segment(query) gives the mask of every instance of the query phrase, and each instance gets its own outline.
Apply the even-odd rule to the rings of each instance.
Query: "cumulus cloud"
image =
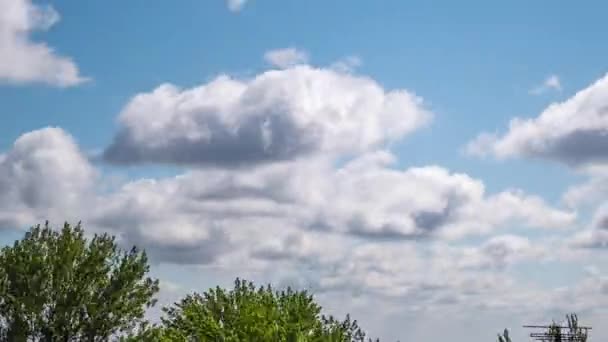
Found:
[[[389,152],[377,152],[359,158],[330,174],[315,178],[325,182],[308,188],[323,189],[328,192],[305,198],[306,206],[317,208],[312,225],[321,229],[329,228],[369,237],[388,238],[424,238],[430,236],[438,236],[444,238],[458,238],[472,234],[485,234],[507,223],[538,227],[565,227],[572,223],[575,217],[573,213],[556,210],[546,205],[540,198],[527,195],[521,191],[510,190],[486,196],[483,183],[464,174],[452,173],[442,167],[432,166],[412,168],[402,171],[390,167],[395,158]]]
[[[573,167],[583,168],[595,165],[605,165],[608,160],[608,76],[605,76],[588,87],[580,91],[571,98],[561,103],[555,103],[546,108],[537,118],[527,119],[516,118],[511,121],[507,132],[503,135],[490,134],[486,133],[482,134],[469,144],[467,148],[470,153],[477,155],[492,155],[498,158],[517,157],[526,157],[552,160],[564,163]]]
[[[604,229],[589,229],[575,235],[572,239],[571,246],[579,248],[590,248],[594,249],[598,248],[608,248],[608,231]]]
[[[527,237],[514,235],[497,235],[487,240],[480,247],[465,248],[457,264],[461,267],[465,268],[494,269],[503,269],[508,266],[518,262],[536,259],[544,257],[546,253],[545,249],[533,245]]]
[[[11,149],[0,160],[0,227],[12,229],[24,228],[47,219],[56,220],[63,220],[77,218],[80,210],[82,201],[92,189],[97,173],[83,156],[72,137],[59,128],[46,128],[24,134],[17,139]]]
[[[79,74],[78,68],[70,58],[58,55],[52,48],[41,42],[35,42],[31,40],[31,36],[34,31],[43,31],[47,30],[59,21],[59,15],[52,7],[33,4],[30,0],[0,0],[0,81],[16,84],[31,83],[31,82],[42,83],[63,87],[77,85],[87,80]]]
[[[571,245],[582,248],[608,248],[608,203],[605,202],[598,207],[593,215],[591,222],[591,226],[587,229],[574,235],[572,238]]]
[[[59,128],[48,128],[24,134],[0,159],[0,223],[7,228],[28,225],[48,219],[55,222],[82,219],[88,229],[116,234],[123,245],[135,244],[146,249],[153,262],[186,265],[204,265],[229,278],[237,274],[250,279],[282,285],[296,285],[310,289],[320,296],[335,298],[336,294],[344,294],[361,301],[386,301],[388,310],[432,313],[465,305],[481,310],[527,310],[547,303],[551,298],[547,293],[522,286],[508,275],[513,265],[543,259],[548,252],[536,242],[507,232],[492,237],[501,228],[516,226],[567,227],[575,214],[548,206],[540,198],[513,190],[487,194],[483,181],[436,166],[401,169],[395,167],[395,156],[385,151],[375,151],[338,164],[329,156],[317,156],[300,160],[256,165],[246,169],[200,168],[174,176],[126,181],[120,186],[102,190],[96,187],[100,179],[70,136]],[[460,237],[480,234],[488,236],[478,244],[468,239],[452,240]]]
[[[98,229],[112,231],[120,237],[124,244],[144,245],[156,262],[166,262],[180,264],[209,264],[233,248],[236,239],[245,238],[249,229],[263,229],[262,225],[256,217],[265,215],[265,204],[236,195],[206,192],[216,187],[221,187],[222,181],[230,182],[228,179],[213,181],[214,174],[202,175],[201,179],[195,175],[190,174],[161,180],[140,180],[128,183],[114,192],[98,199],[97,210],[88,215],[88,222]],[[207,181],[204,176],[212,177]],[[226,191],[231,191],[227,186]]]
[[[569,288],[561,289],[552,295],[555,299],[564,298],[577,298],[576,303],[569,303],[567,309],[563,303],[561,309],[582,311],[588,312],[594,309],[602,309],[606,307],[608,296],[608,276],[600,272],[598,273],[592,273],[588,275]],[[559,300],[554,301],[559,303]]]
[[[562,197],[562,201],[569,207],[573,208],[590,205],[595,205],[602,202],[608,194],[608,177],[603,174],[592,174],[585,182],[571,186],[565,192]]]
[[[305,65],[299,65],[287,69],[264,72],[249,80],[240,80],[221,76],[206,84],[190,89],[183,90],[169,84],[162,85],[153,91],[135,96],[122,111],[119,118],[120,130],[104,153],[106,160],[117,164],[164,163],[187,165],[228,166],[248,165],[271,161],[290,160],[317,153],[330,154],[351,154],[369,150],[383,143],[401,138],[430,121],[432,115],[423,105],[420,97],[401,89],[387,91],[372,79]]]
[[[549,75],[543,82],[543,83],[530,90],[530,94],[535,95],[540,95],[545,93],[549,91],[560,91],[562,90],[562,86],[559,77],[556,75]]]
[[[483,183],[464,174],[456,174],[436,166],[413,168],[401,171],[392,167],[393,157],[389,152],[375,152],[355,159],[336,169],[333,162],[326,158],[262,165],[247,169],[200,169],[174,177],[156,180],[141,180],[128,183],[114,193],[104,197],[96,207],[95,225],[119,232],[128,240],[148,245],[167,261],[182,263],[207,263],[237,246],[261,243],[270,237],[283,238],[288,232],[299,231],[334,234],[374,240],[457,239],[471,235],[488,234],[507,225],[544,228],[567,227],[574,221],[576,214],[550,207],[539,198],[517,191],[507,191],[486,195]],[[257,252],[278,258],[285,253],[280,247]],[[302,240],[289,241],[290,248],[300,248]]]
[[[147,247],[158,260],[177,263],[210,263],[236,246],[250,245],[252,241],[262,241],[270,236],[281,237],[291,231],[301,231],[334,234],[377,240],[389,239],[406,240],[426,238],[443,239],[457,239],[469,235],[487,234],[507,225],[526,227],[567,227],[575,218],[575,214],[550,207],[538,198],[519,191],[507,191],[486,195],[483,183],[464,174],[452,173],[440,167],[432,166],[401,170],[393,168],[394,156],[384,151],[365,154],[337,168],[331,158],[320,157],[311,159],[261,165],[246,169],[198,169],[173,177],[133,180],[113,189],[102,191],[96,187],[98,174],[84,157],[69,135],[57,128],[49,128],[22,135],[0,161],[0,211],[4,227],[22,226],[46,219],[80,219],[97,230],[113,231],[127,243],[136,243]]]
[[[588,248],[608,248],[608,202],[606,202],[606,196],[608,196],[608,176],[604,169],[599,172],[585,172],[589,177],[585,182],[569,187],[562,197],[562,202],[571,208],[575,208],[585,210],[594,210],[589,223],[587,229],[575,234],[572,238],[571,245],[575,247]]]
[[[289,48],[279,49],[269,51],[264,54],[264,58],[266,62],[275,67],[282,69],[288,68],[300,64],[304,64],[308,63],[309,56],[307,52],[291,47],[293,48]]]
[[[481,246],[458,248],[439,242],[423,245],[397,241],[383,242],[366,241],[362,243],[346,244],[343,236],[337,245],[331,238],[316,237],[312,235],[309,242],[290,237],[282,245],[296,247],[285,250],[275,246],[275,253],[254,255],[254,260],[260,256],[266,260],[265,276],[280,284],[282,278],[298,279],[317,294],[330,297],[342,293],[354,298],[367,297],[375,301],[388,300],[386,309],[390,311],[393,303],[398,302],[396,310],[403,312],[439,311],[447,307],[458,307],[464,305],[481,309],[506,307],[511,309],[526,304],[523,297],[530,296],[530,290],[523,292],[514,281],[505,275],[511,265],[532,260],[541,254],[527,238],[515,236],[500,236],[488,241]],[[280,260],[275,256],[279,250]]]
[[[241,10],[245,5],[247,2],[247,0],[226,0],[226,4],[227,4],[229,10],[233,12],[237,12]]]

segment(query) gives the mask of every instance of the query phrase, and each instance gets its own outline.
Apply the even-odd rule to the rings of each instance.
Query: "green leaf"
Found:
[[[128,331],[143,321],[146,308],[154,304],[154,296],[158,291],[158,281],[147,277],[149,267],[146,255],[134,248],[128,252],[119,249],[113,237],[106,234],[96,235],[90,240],[86,238],[80,224],[72,226],[67,223],[59,230],[53,230],[47,222],[43,227],[39,225],[30,229],[22,239],[0,251],[0,311],[2,333],[0,339],[11,341],[29,340],[52,341],[101,341]]]

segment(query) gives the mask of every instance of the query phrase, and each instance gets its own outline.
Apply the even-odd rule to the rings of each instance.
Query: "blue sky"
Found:
[[[462,324],[440,323],[462,335],[462,341],[486,341],[504,326],[517,326],[527,319],[558,319],[570,310],[581,310],[588,321],[599,322],[605,317],[598,303],[607,303],[604,242],[608,240],[605,198],[608,191],[605,108],[608,103],[604,39],[606,5],[598,1],[584,4],[548,1],[490,3],[486,1],[286,1],[248,0],[235,7],[224,1],[99,1],[95,2],[0,0],[0,85],[1,130],[0,139],[0,240],[9,242],[30,225],[48,218],[57,222],[81,218],[92,231],[110,231],[129,243],[145,245],[155,258],[155,272],[171,284],[162,295],[166,303],[189,290],[229,283],[235,276],[248,276],[259,281],[312,286],[329,309],[349,310],[369,323],[371,333],[389,339],[434,341],[440,338],[424,327],[445,316],[448,321],[458,312],[465,323],[481,331],[468,339]],[[581,297],[580,304],[554,308],[550,300],[564,293]],[[369,303],[399,304],[377,317],[365,310]],[[489,291],[483,283],[504,283]],[[66,191],[65,201],[50,200]],[[599,330],[595,339],[607,336]]]

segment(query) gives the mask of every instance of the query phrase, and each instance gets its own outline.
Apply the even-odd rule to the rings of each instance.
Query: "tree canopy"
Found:
[[[93,236],[90,240],[86,238],[80,224],[72,226],[67,223],[59,230],[52,230],[48,223],[43,226],[38,225],[30,229],[22,240],[17,241],[11,246],[4,247],[0,252],[0,341],[105,341],[131,329],[143,320],[147,308],[154,305],[154,296],[158,291],[158,281],[146,276],[149,272],[148,260],[145,253],[134,247],[127,251],[118,248],[115,238],[106,234]]]
[[[163,341],[221,341],[225,342],[248,341],[281,341],[306,342],[310,341],[337,342],[352,342],[366,341],[365,333],[360,329],[357,323],[348,316],[342,321],[321,314],[321,308],[314,300],[313,296],[305,291],[295,291],[289,288],[282,291],[276,291],[269,285],[262,287],[255,287],[253,283],[236,279],[233,290],[226,290],[219,287],[207,291],[202,294],[193,293],[172,306],[164,309],[165,315],[161,325],[150,329],[134,340]]]

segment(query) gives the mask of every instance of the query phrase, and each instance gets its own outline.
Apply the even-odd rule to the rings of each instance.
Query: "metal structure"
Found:
[[[535,341],[544,342],[586,342],[588,337],[588,332],[593,328],[585,326],[562,326],[554,324],[550,325],[525,325],[524,328],[535,329],[541,329],[541,331],[532,331],[529,336]]]

